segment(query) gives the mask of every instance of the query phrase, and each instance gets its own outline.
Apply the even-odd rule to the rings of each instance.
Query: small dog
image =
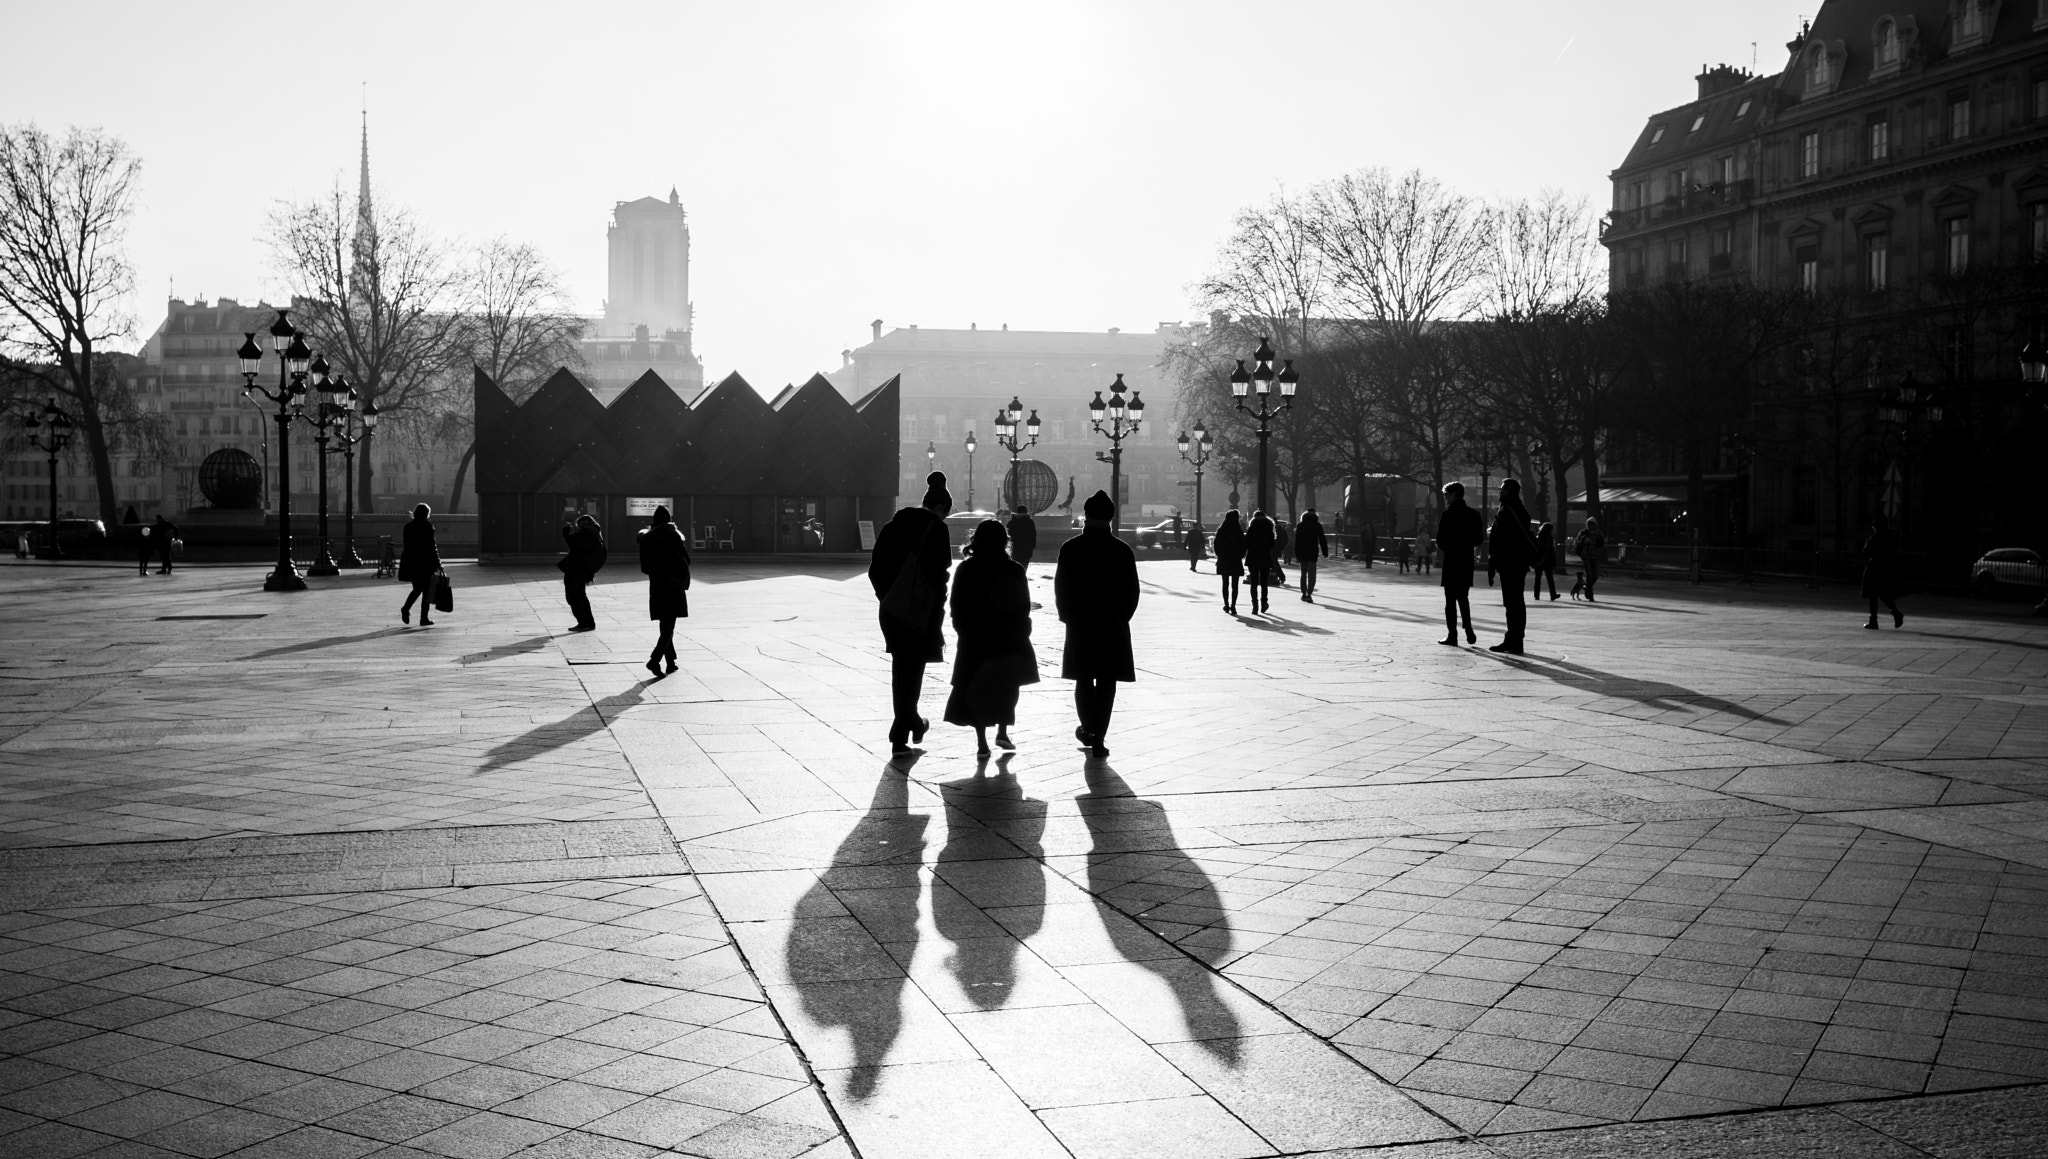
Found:
[[[1585,577],[1584,572],[1574,572],[1574,581],[1570,590],[1570,597],[1576,601],[1581,600],[1585,587]]]

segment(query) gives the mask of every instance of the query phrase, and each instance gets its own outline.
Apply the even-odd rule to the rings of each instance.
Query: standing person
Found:
[[[1895,629],[1903,625],[1903,614],[1896,603],[1904,588],[1900,580],[1896,537],[1889,527],[1886,515],[1880,511],[1872,516],[1871,533],[1864,547],[1865,566],[1861,578],[1861,593],[1868,601],[1869,617],[1863,628],[1870,630],[1879,630],[1877,611],[1880,601],[1891,611]]]
[[[923,739],[930,723],[917,712],[919,695],[927,663],[944,661],[942,623],[946,610],[946,590],[952,550],[944,519],[953,507],[943,471],[927,475],[927,489],[919,505],[898,510],[877,536],[867,574],[880,605],[878,616],[886,650],[891,658],[892,723],[888,734],[894,754],[903,755]]]
[[[564,576],[565,599],[576,618],[572,632],[594,631],[596,627],[586,588],[606,561],[608,553],[599,524],[593,516],[586,513],[578,516],[573,524],[564,524],[561,533],[567,547],[567,555],[557,563]]]
[[[419,601],[421,610],[420,626],[431,626],[430,614],[432,606],[433,586],[442,566],[435,540],[435,530],[430,520],[431,508],[422,502],[413,509],[412,519],[404,526],[402,533],[402,549],[398,566],[398,578],[413,585],[401,609],[401,623],[410,623],[410,611],[415,601]]]
[[[1440,583],[1445,595],[1446,636],[1440,644],[1457,646],[1459,617],[1462,613],[1466,643],[1476,645],[1476,635],[1472,627],[1469,592],[1474,576],[1473,550],[1484,540],[1484,529],[1480,516],[1464,502],[1464,484],[1455,481],[1445,485],[1443,492],[1449,500],[1440,520],[1434,540],[1443,553]]]
[[[1272,571],[1275,566],[1276,531],[1273,520],[1261,509],[1255,509],[1245,533],[1245,563],[1255,615],[1266,612],[1269,606]]]
[[[170,574],[173,570],[173,561],[174,542],[178,535],[178,529],[176,525],[159,513],[150,537],[151,545],[159,557],[158,574]]]
[[[1399,574],[1406,575],[1410,572],[1411,552],[1411,541],[1406,538],[1397,538],[1396,552],[1399,570]]]
[[[662,504],[655,509],[651,526],[638,532],[639,570],[649,578],[649,617],[658,622],[659,636],[646,666],[658,680],[677,671],[677,656],[673,637],[676,619],[688,617],[687,592],[690,585],[691,560],[686,540],[675,525],[669,509]],[[666,660],[666,672],[660,665]]]
[[[1106,492],[1098,491],[1085,501],[1083,533],[1062,544],[1055,575],[1056,606],[1065,630],[1062,678],[1076,680],[1075,701],[1079,723],[1075,735],[1096,759],[1110,754],[1104,743],[1115,701],[1116,683],[1136,680],[1129,624],[1140,601],[1140,588],[1133,550],[1110,532],[1115,506]]]
[[[1501,590],[1507,624],[1505,639],[1488,650],[1499,653],[1519,654],[1523,652],[1527,618],[1525,597],[1520,585],[1537,557],[1537,544],[1529,529],[1530,517],[1520,498],[1520,483],[1515,478],[1503,478],[1499,488],[1499,507],[1487,539],[1489,579],[1496,571],[1502,579]]]
[[[1292,536],[1289,527],[1285,522],[1274,520],[1275,540],[1273,557],[1274,563],[1274,584],[1285,587],[1287,583],[1283,562],[1288,556]]]
[[[1588,601],[1595,601],[1594,589],[1599,579],[1601,565],[1604,560],[1605,541],[1597,518],[1589,516],[1582,530],[1573,540],[1573,550],[1585,567],[1584,597]]]
[[[1023,566],[1004,553],[1010,539],[1002,523],[990,518],[978,524],[952,580],[951,613],[957,647],[950,694],[943,717],[948,723],[974,727],[977,739],[977,755],[986,758],[991,752],[986,730],[992,724],[996,729],[995,745],[1007,750],[1016,748],[1007,731],[1013,723],[1022,685],[1039,682],[1036,658],[1031,643],[1030,599]]]
[[[1543,522],[1535,537],[1536,550],[1533,566],[1531,597],[1540,600],[1542,584],[1548,579],[1551,600],[1555,602],[1559,597],[1554,573],[1557,560],[1557,543],[1554,525],[1549,522]]]
[[[1245,569],[1246,539],[1238,511],[1233,508],[1227,512],[1213,540],[1212,547],[1216,562],[1216,573],[1220,578],[1224,609],[1229,614],[1235,614],[1240,583]]]
[[[1024,504],[1015,506],[1007,528],[1010,558],[1027,570],[1035,550],[1037,535],[1035,522]]]
[[[1372,568],[1376,559],[1378,542],[1376,532],[1371,524],[1366,524],[1361,539],[1361,544],[1367,568]]]
[[[1418,573],[1427,574],[1433,570],[1436,547],[1427,531],[1420,526],[1418,521],[1416,537],[1416,569]]]
[[[1305,511],[1297,528],[1294,543],[1294,552],[1300,567],[1301,600],[1313,603],[1319,559],[1329,557],[1327,538],[1317,513],[1312,508]]]
[[[1199,522],[1189,524],[1189,530],[1184,543],[1191,573],[1198,571],[1197,562],[1204,557],[1207,538]]]

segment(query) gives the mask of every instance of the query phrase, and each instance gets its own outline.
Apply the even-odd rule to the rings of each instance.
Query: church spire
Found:
[[[358,201],[355,233],[352,241],[353,263],[349,278],[354,296],[364,296],[372,287],[375,272],[373,268],[377,240],[370,182],[366,99],[362,115]]]
[[[374,238],[374,222],[370,178],[367,121],[367,111],[365,106],[362,115],[358,204],[358,232]]]

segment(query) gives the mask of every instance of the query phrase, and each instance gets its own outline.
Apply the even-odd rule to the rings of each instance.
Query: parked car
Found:
[[[1133,528],[1132,532],[1136,537],[1137,544],[1141,547],[1171,546],[1176,542],[1175,538],[1176,527],[1183,531],[1191,524],[1192,520],[1169,518],[1154,524]]]
[[[102,520],[94,518],[60,518],[57,522],[58,544],[65,553],[98,553],[107,538]],[[25,535],[31,548],[46,541],[49,525],[47,520],[30,520],[26,521],[11,521],[0,525],[0,540],[9,550],[14,548]]]
[[[1971,565],[1970,590],[1981,596],[1988,596],[2003,590],[2020,590],[2034,594],[2040,594],[2048,580],[2048,570],[2038,552],[2024,548],[2001,548],[1988,551]]]

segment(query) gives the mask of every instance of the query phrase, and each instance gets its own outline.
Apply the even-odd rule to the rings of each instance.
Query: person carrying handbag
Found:
[[[401,622],[410,623],[411,608],[417,600],[421,606],[420,627],[431,626],[430,612],[442,566],[435,540],[435,530],[430,520],[431,508],[423,503],[414,507],[412,520],[404,526],[402,537],[403,547],[398,566],[398,579],[411,584],[412,589],[401,608]]]

